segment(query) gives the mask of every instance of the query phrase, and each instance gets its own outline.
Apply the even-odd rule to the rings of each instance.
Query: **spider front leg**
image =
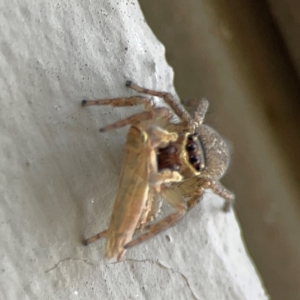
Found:
[[[159,97],[163,99],[170,107],[181,120],[183,123],[188,125],[188,127],[194,126],[193,125],[193,121],[191,117],[187,111],[179,104],[175,101],[171,94],[166,92],[156,91],[144,88],[137,85],[131,81],[126,81],[126,86],[140,93],[146,94]]]
[[[197,127],[201,125],[203,122],[207,111],[209,107],[209,103],[207,99],[190,99],[188,100],[184,100],[182,101],[183,105],[190,107],[197,107],[196,112],[195,110],[195,115],[193,120]]]
[[[114,98],[109,99],[109,98],[105,99],[89,100],[82,100],[82,106],[98,106],[109,105],[115,107],[120,107],[133,106],[140,105],[140,104],[144,105],[145,110],[150,110],[154,107],[154,103],[152,100],[145,97],[139,96],[134,96],[130,97],[126,97]]]
[[[142,122],[145,121],[157,119],[164,119],[162,118],[169,119],[171,115],[171,114],[170,110],[166,108],[160,107],[162,108],[155,108],[151,110],[136,114],[125,119],[116,122],[100,129],[100,132],[104,132],[115,129],[123,127],[127,125],[134,125]]]
[[[171,114],[170,110],[166,108],[161,107],[159,108],[155,108],[151,110],[142,112],[131,116],[125,119],[116,122],[100,129],[100,132],[104,132],[115,129],[123,127],[127,125],[136,125],[136,124],[151,120],[164,119],[169,119],[171,115]]]

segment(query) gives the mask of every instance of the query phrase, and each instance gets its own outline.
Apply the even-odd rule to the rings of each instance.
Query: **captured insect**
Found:
[[[151,90],[140,87],[128,80],[126,86],[140,93],[162,98],[169,107],[156,107],[154,101],[146,97],[136,96],[121,98],[82,101],[82,106],[105,105],[110,105],[114,107],[144,105],[145,111],[139,113],[100,129],[103,132],[130,125],[125,148],[125,156],[123,162],[117,194],[108,229],[101,232],[83,241],[85,246],[103,237],[107,239],[105,254],[106,258],[116,258],[120,261],[126,250],[146,240],[175,225],[189,211],[199,202],[206,189],[210,189],[225,200],[223,210],[228,212],[234,199],[234,195],[220,184],[219,180],[225,173],[229,164],[229,151],[225,142],[215,130],[203,123],[209,105],[207,100],[197,100],[198,106],[193,119],[182,106],[175,101],[169,93]],[[159,212],[162,200],[163,199],[173,207],[176,211],[154,223]],[[174,117],[178,119],[174,121]]]

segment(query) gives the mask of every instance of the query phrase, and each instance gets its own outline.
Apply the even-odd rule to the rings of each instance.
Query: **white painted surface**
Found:
[[[103,260],[104,240],[85,247],[81,245],[82,235],[89,236],[107,227],[116,191],[126,133],[126,128],[103,134],[98,133],[99,128],[131,113],[139,108],[119,109],[92,107],[81,109],[80,100],[108,97],[127,96],[134,94],[123,86],[127,78],[147,87],[174,92],[172,84],[173,74],[164,57],[164,48],[156,39],[146,24],[136,1],[88,1],[10,1],[6,0],[1,4],[0,17],[1,36],[0,71],[1,102],[0,119],[1,132],[0,139],[1,200],[0,205],[0,299],[245,299],[267,299],[259,279],[242,243],[239,227],[233,213],[223,214],[220,210],[223,200],[208,192],[204,201],[177,226],[144,244],[128,252],[125,261],[116,264]]]

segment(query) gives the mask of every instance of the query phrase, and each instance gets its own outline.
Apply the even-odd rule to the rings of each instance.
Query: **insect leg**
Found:
[[[84,239],[83,241],[83,245],[87,246],[88,245],[102,238],[103,237],[105,237],[107,233],[107,230],[105,230],[87,239]]]
[[[148,134],[151,141],[151,147],[154,148],[158,148],[158,147],[162,148],[166,146],[171,142],[173,142],[177,140],[178,138],[178,134],[174,132],[170,132],[161,128],[157,126],[151,126],[146,130]]]
[[[161,202],[162,204],[161,198],[158,197],[158,193],[153,188],[149,188],[148,198],[144,209],[137,226],[136,229],[139,230],[143,231],[144,227],[150,222],[154,220],[159,213],[160,212]]]
[[[150,181],[150,185],[154,185],[157,186],[161,185],[165,183],[178,182],[182,180],[183,178],[183,177],[179,172],[170,170],[171,169],[165,169],[151,176]]]
[[[116,122],[112,124],[100,129],[100,132],[105,132],[114,129],[120,128],[127,125],[132,125],[137,124],[141,122],[154,119],[165,118],[169,118],[170,114],[170,110],[166,108],[161,107],[159,108],[155,108],[151,110],[136,114],[127,118]]]
[[[151,205],[151,209],[148,214],[147,217],[145,224],[147,224],[153,221],[157,218],[160,213],[162,204],[162,198],[157,195],[154,197],[152,202]]]
[[[141,104],[143,104],[146,110],[149,110],[154,107],[154,103],[152,100],[145,97],[139,96],[133,96],[131,97],[127,97],[107,99],[89,100],[82,100],[82,106],[98,106],[109,105],[115,107],[133,106]]]
[[[182,175],[179,172],[166,169],[159,172],[155,171],[155,173],[152,172],[154,171],[150,166],[151,174],[149,182],[150,186],[147,204],[145,208],[145,211],[142,216],[137,227],[138,228],[143,228],[145,224],[146,224],[154,220],[158,216],[162,202],[162,200],[159,196],[162,184],[170,183],[179,182],[183,179]],[[173,137],[170,133],[166,132],[167,136],[165,138],[172,142]]]
[[[182,121],[182,122],[190,124],[192,123],[192,119],[185,109],[175,101],[170,93],[157,91],[151,90],[141,87],[137,85],[131,81],[127,81],[125,86],[129,87],[134,90],[141,93],[159,97],[165,100],[165,101],[172,109]]]

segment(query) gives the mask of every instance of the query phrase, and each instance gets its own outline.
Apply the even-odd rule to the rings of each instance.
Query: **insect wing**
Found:
[[[148,136],[143,130],[135,126],[130,128],[128,133],[124,159],[116,198],[107,235],[106,254],[106,258],[118,257],[118,259],[123,255],[124,249],[124,245],[131,240],[134,232],[139,223],[141,216],[146,205],[149,191],[149,167],[151,154],[148,145]]]

